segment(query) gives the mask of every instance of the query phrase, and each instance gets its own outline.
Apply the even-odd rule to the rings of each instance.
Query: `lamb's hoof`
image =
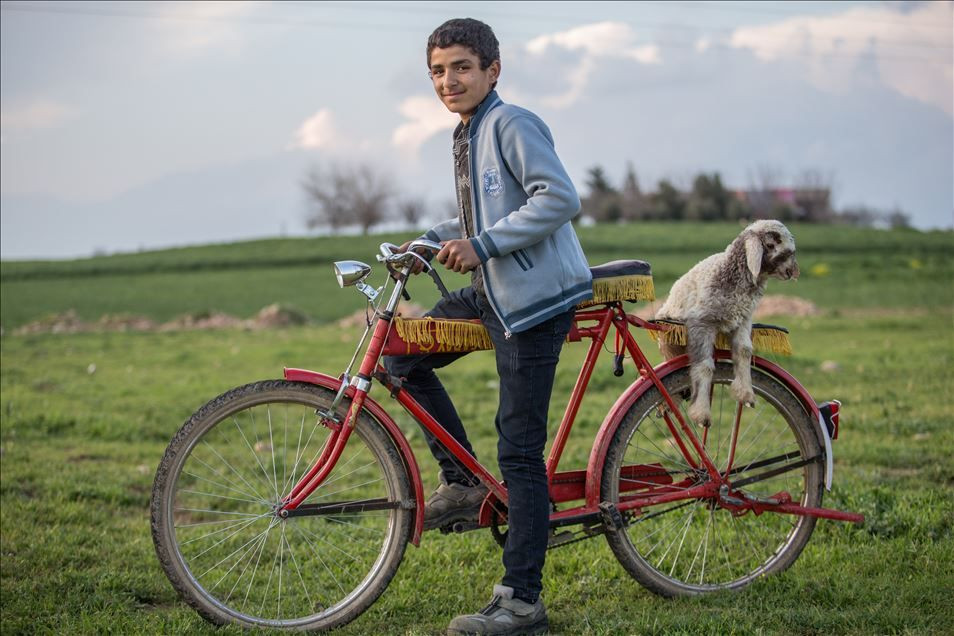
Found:
[[[691,420],[697,425],[707,427],[711,424],[711,413],[706,407],[697,407],[693,405],[689,408],[688,413]]]
[[[734,380],[731,386],[731,391],[736,401],[753,408],[755,405],[755,396],[754,392],[750,386],[743,386],[735,381]]]

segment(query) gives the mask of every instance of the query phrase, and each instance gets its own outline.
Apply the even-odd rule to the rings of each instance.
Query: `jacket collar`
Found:
[[[487,112],[498,105],[503,103],[497,94],[496,90],[492,90],[485,98],[478,107],[475,113],[470,120],[469,125],[469,136],[472,140],[475,136],[481,121]]]

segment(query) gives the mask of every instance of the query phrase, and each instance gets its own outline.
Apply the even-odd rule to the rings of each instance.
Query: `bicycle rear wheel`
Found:
[[[814,530],[815,518],[767,512],[737,516],[719,505],[717,499],[688,499],[642,508],[640,512],[628,515],[625,528],[607,534],[609,545],[624,568],[645,587],[662,596],[694,595],[719,590],[740,588],[765,575],[783,570],[795,562]],[[753,367],[752,384],[757,397],[756,406],[741,411],[730,480],[735,482],[755,476],[764,478],[742,487],[744,494],[768,498],[787,491],[792,501],[807,506],[820,506],[823,486],[823,454],[806,410],[779,381]],[[676,445],[665,421],[667,415],[678,428],[678,421],[669,412],[659,390],[653,387],[630,408],[611,442],[602,478],[602,500],[612,502],[652,490],[654,494],[677,493],[708,479],[704,471],[691,468]],[[712,423],[708,430],[692,424],[687,415],[691,385],[688,366],[665,377],[664,385],[700,439],[716,467],[724,473],[728,464],[738,404],[731,395],[732,364],[720,361],[713,376]],[[769,477],[771,470],[788,469]]]
[[[157,471],[152,500],[152,531],[159,561],[178,593],[205,618],[219,624],[230,622],[250,626],[298,630],[331,629],[353,620],[383,592],[400,564],[412,529],[413,500],[405,466],[395,445],[384,429],[367,414],[362,414],[333,472],[305,503],[339,505],[339,509],[312,516],[280,518],[274,513],[280,500],[314,463],[331,435],[315,411],[328,408],[335,394],[309,384],[270,380],[238,388],[208,403],[188,420],[170,444]]]

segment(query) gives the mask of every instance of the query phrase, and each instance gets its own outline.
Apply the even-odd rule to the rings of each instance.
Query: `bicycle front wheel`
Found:
[[[624,568],[649,590],[664,596],[694,595],[719,590],[740,588],[765,575],[784,570],[796,560],[814,530],[815,518],[768,512],[738,516],[720,505],[717,499],[687,499],[642,508],[638,513],[625,515],[625,528],[607,534],[609,545]],[[746,495],[769,498],[788,492],[792,501],[807,506],[820,506],[823,486],[823,456],[811,420],[800,403],[779,381],[753,367],[752,384],[757,397],[755,408],[740,409],[731,394],[732,364],[719,362],[712,379],[712,423],[708,429],[693,425],[687,414],[691,387],[688,366],[667,376],[663,383],[719,470],[734,482],[753,477],[759,478],[741,489]],[[643,493],[677,494],[707,479],[706,472],[690,465],[674,441],[666,420],[678,425],[657,388],[653,387],[630,408],[611,442],[602,478],[602,500],[615,503]]]
[[[268,380],[235,389],[210,402],[188,420],[167,449],[156,475],[151,508],[153,537],[161,565],[180,596],[209,621],[294,630],[331,629],[353,620],[382,593],[400,564],[412,529],[413,500],[406,468],[393,441],[379,423],[363,412],[334,470],[305,503],[329,505],[320,514],[282,518],[275,513],[281,499],[319,457],[331,434],[315,411],[327,409],[335,394],[310,384]]]

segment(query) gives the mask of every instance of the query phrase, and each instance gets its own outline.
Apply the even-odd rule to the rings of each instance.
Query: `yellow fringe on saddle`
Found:
[[[773,353],[783,355],[792,355],[793,351],[788,334],[784,329],[776,326],[759,324],[753,326],[751,337],[754,350],[765,353]],[[650,337],[657,342],[661,339],[666,343],[683,346],[687,345],[687,330],[683,324],[666,321],[659,321],[668,327],[667,331],[648,330]],[[717,349],[731,350],[731,344],[725,334],[719,333],[715,344]]]
[[[426,350],[436,347],[441,351],[468,351],[492,349],[493,345],[486,328],[480,324],[464,320],[424,318],[414,319],[406,319],[397,316],[392,322],[399,337],[408,344],[416,344]]]
[[[641,300],[655,300],[653,279],[651,275],[629,275],[623,276],[593,279],[593,299],[579,303],[578,307],[587,307],[599,304],[618,301],[626,301],[635,302]]]

